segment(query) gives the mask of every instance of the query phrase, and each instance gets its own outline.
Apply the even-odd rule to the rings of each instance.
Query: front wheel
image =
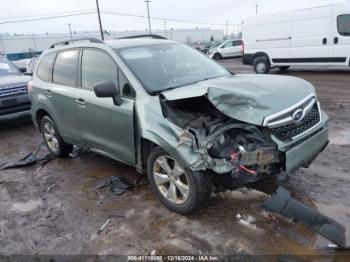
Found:
[[[269,73],[270,67],[267,57],[259,56],[261,57],[256,57],[253,62],[254,67],[254,71],[258,74],[265,74]]]
[[[213,55],[213,59],[216,60],[220,60],[222,57],[220,53],[216,53]]]
[[[147,167],[148,177],[152,188],[164,206],[173,211],[182,214],[187,214],[196,210],[205,204],[209,199],[212,192],[212,181],[210,176],[203,172],[195,172],[182,168],[175,159],[162,149],[159,147],[155,147],[152,151],[148,158]]]

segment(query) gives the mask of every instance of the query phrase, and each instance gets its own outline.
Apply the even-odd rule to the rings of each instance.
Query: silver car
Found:
[[[216,60],[223,58],[234,57],[240,57],[242,56],[243,48],[243,43],[241,39],[236,39],[238,40],[228,40],[217,46],[208,50],[208,56]]]

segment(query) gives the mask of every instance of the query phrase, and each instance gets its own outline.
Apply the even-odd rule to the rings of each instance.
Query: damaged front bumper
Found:
[[[303,222],[316,232],[328,239],[339,246],[341,249],[346,247],[345,227],[336,221],[322,214],[298,201],[292,198],[290,192],[283,188],[279,187],[274,195],[270,198],[264,202],[263,206],[267,211],[277,213],[294,220]]]

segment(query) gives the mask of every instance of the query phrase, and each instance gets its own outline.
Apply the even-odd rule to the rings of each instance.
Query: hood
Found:
[[[259,75],[233,75],[235,76],[224,77],[203,81],[196,84],[183,87],[168,91],[162,93],[167,100],[176,100],[201,96],[205,95],[210,102],[219,110],[224,114],[232,118],[248,123],[258,125],[262,125],[264,118],[273,114],[281,111],[297,103],[310,94],[315,94],[314,87],[308,82],[299,78],[283,76]]]
[[[30,78],[32,77],[23,75],[17,74],[19,75],[12,75],[0,76],[0,87],[15,84],[25,84],[25,85],[32,79]]]

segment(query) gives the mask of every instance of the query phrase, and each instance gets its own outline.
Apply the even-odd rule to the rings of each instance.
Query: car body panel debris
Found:
[[[115,195],[119,195],[123,194],[126,190],[132,190],[135,186],[129,182],[126,178],[119,176],[111,176],[111,177],[101,184],[96,187],[96,189],[100,189],[106,187],[108,187],[109,188],[111,193]]]
[[[46,154],[45,156],[41,157],[38,156],[42,146],[42,144],[40,144],[35,151],[32,152],[28,154],[24,157],[14,162],[10,162],[4,163],[0,165],[0,170],[3,170],[13,168],[28,166],[33,164],[38,163],[42,166],[43,166],[48,162],[56,158],[51,154]]]
[[[345,227],[336,221],[322,214],[315,210],[292,198],[290,192],[282,187],[279,187],[274,195],[270,198],[264,202],[263,207],[268,211],[278,213],[284,216],[294,220],[303,222],[316,232],[328,239],[342,248],[346,247]]]

